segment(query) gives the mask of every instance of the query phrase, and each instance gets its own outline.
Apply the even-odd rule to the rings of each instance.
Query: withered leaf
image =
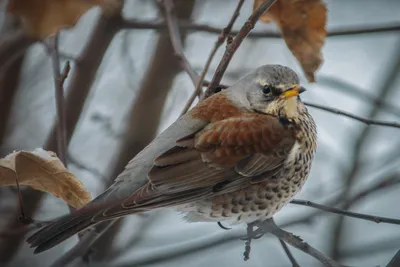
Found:
[[[55,153],[46,151],[40,148],[33,151],[34,152],[21,151],[12,153],[0,160],[0,186],[5,186],[16,185],[16,180],[17,178],[20,185],[26,185],[38,190],[51,193],[57,197],[61,198],[70,205],[76,208],[81,207],[89,202],[91,199],[90,193],[86,191],[82,183],[71,173],[66,169],[61,161],[56,157]]]
[[[314,73],[319,67],[323,61],[321,53],[321,49],[325,41],[326,35],[326,24],[327,10],[322,0],[277,0],[275,4],[259,19],[264,22],[272,21],[276,23],[280,30],[288,47],[300,63],[308,80],[311,82],[315,81]],[[258,7],[264,0],[254,0],[254,9]]]
[[[50,35],[55,33],[61,29],[74,26],[82,15],[91,8],[96,5],[100,5],[106,0],[8,0],[7,12],[11,13],[20,17],[23,21],[30,35],[36,38],[42,39]]]

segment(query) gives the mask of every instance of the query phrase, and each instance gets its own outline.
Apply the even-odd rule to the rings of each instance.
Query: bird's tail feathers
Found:
[[[28,238],[27,241],[31,247],[36,247],[34,253],[39,253],[49,249],[57,245],[67,239],[93,225],[105,220],[112,219],[120,216],[103,216],[103,212],[111,207],[119,206],[119,202],[110,205],[110,202],[104,203],[97,203],[91,204],[63,217],[62,217],[49,225],[41,229]]]

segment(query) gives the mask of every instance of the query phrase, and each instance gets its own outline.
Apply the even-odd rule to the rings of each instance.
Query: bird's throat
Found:
[[[285,101],[283,109],[285,114],[288,119],[293,118],[294,118],[298,117],[297,100],[297,98],[295,97],[290,97]]]

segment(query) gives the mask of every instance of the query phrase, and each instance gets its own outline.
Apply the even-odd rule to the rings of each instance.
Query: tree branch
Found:
[[[362,122],[367,125],[374,125],[383,126],[387,127],[400,128],[400,123],[396,122],[392,122],[377,120],[365,118],[360,116],[356,115],[334,108],[327,107],[322,105],[312,103],[305,101],[302,102],[307,106],[308,106],[322,110],[327,111],[334,114],[344,116]]]
[[[190,97],[181,113],[181,115],[185,114],[193,103],[197,95],[199,95],[199,97],[202,91],[203,81],[211,63],[219,47],[223,44],[230,33],[232,29],[234,23],[239,16],[240,14],[240,10],[244,2],[244,0],[239,0],[235,10],[227,26],[223,28],[218,37],[217,41],[216,41],[212,50],[207,60],[204,68],[201,74],[198,82],[194,91]]]
[[[230,44],[227,45],[225,52],[222,59],[219,64],[213,77],[205,93],[205,97],[212,95],[221,81],[222,78],[231,60],[237,49],[238,49],[242,42],[253,28],[261,16],[263,14],[274,4],[276,0],[265,0],[250,16],[246,22],[242,27],[239,32]]]
[[[385,217],[376,216],[365,214],[347,211],[338,208],[330,207],[313,202],[305,200],[303,200],[293,199],[290,203],[292,204],[306,206],[311,207],[322,210],[328,212],[338,214],[344,216],[356,218],[373,222],[378,223],[382,223],[395,224],[400,225],[400,219],[396,219]]]
[[[365,26],[338,27],[327,30],[327,37],[333,37],[355,35],[364,34],[387,33],[400,30],[400,24],[384,24],[379,26],[375,25]],[[133,19],[125,19],[121,21],[121,28],[129,29],[129,28],[146,30],[151,29],[160,30],[164,30],[168,27],[165,22],[161,20],[148,20],[148,21]],[[201,32],[213,34],[220,34],[223,29],[205,24],[197,24],[187,21],[181,20],[183,21],[178,21],[179,28],[192,32]],[[258,32],[253,32],[249,33],[248,38],[282,38],[280,33],[276,31],[262,31]],[[230,33],[233,35],[238,35],[240,31],[234,30]]]
[[[260,222],[254,223],[257,227],[261,229],[263,233],[269,233],[275,236],[281,240],[294,247],[313,257],[326,266],[333,267],[344,267],[319,251],[298,237],[290,233],[283,230],[276,225],[272,218]]]
[[[58,46],[59,38],[59,33],[57,33],[53,39],[53,49],[51,54],[52,58],[53,75],[54,79],[55,89],[55,94],[57,114],[57,151],[58,157],[67,169],[66,153],[67,155],[66,128],[66,115],[64,93],[64,83],[69,73],[70,69],[70,65],[68,61],[65,64],[62,73],[60,73],[60,62]]]
[[[290,261],[292,265],[292,267],[300,267],[300,266],[290,251],[288,247],[284,241],[280,239],[279,240],[279,241],[286,254]]]
[[[400,118],[400,108],[394,104],[391,103],[371,93],[367,90],[358,87],[337,77],[327,76],[319,73],[318,78],[318,83],[326,86],[325,88],[336,91],[339,91],[345,94],[350,95],[357,99],[365,101],[373,105],[377,105],[377,104],[381,105],[382,109],[383,110]]]
[[[191,77],[192,82],[195,87],[199,82],[199,76],[194,70],[191,66],[185,55],[183,51],[184,51],[181,39],[181,35],[179,31],[179,27],[177,21],[176,15],[174,10],[174,6],[171,0],[164,0],[163,2],[165,11],[165,15],[168,27],[170,39],[176,56],[178,57],[180,64],[188,75]]]

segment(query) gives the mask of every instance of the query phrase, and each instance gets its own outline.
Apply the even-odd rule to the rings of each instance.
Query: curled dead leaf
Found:
[[[74,26],[82,15],[88,10],[94,6],[98,5],[102,5],[105,0],[27,0],[8,0],[7,12],[11,13],[20,17],[23,21],[30,35],[36,38],[42,39],[50,35],[55,33],[61,29]],[[116,0],[106,0],[109,1],[118,1]]]
[[[26,185],[38,190],[48,192],[62,199],[70,205],[76,208],[81,207],[91,201],[90,193],[86,191],[82,183],[71,173],[66,169],[61,161],[56,157],[55,153],[41,149],[37,149],[32,152],[22,151],[12,153],[0,160],[0,186],[5,186],[16,185],[16,178],[20,185]]]
[[[276,23],[280,30],[288,47],[300,63],[304,71],[307,78],[310,82],[314,82],[315,78],[314,74],[323,61],[321,53],[321,49],[325,41],[326,35],[326,16],[327,10],[322,0],[277,0],[275,4],[259,19],[264,22],[272,21]],[[264,0],[254,0],[254,9],[258,7]]]

